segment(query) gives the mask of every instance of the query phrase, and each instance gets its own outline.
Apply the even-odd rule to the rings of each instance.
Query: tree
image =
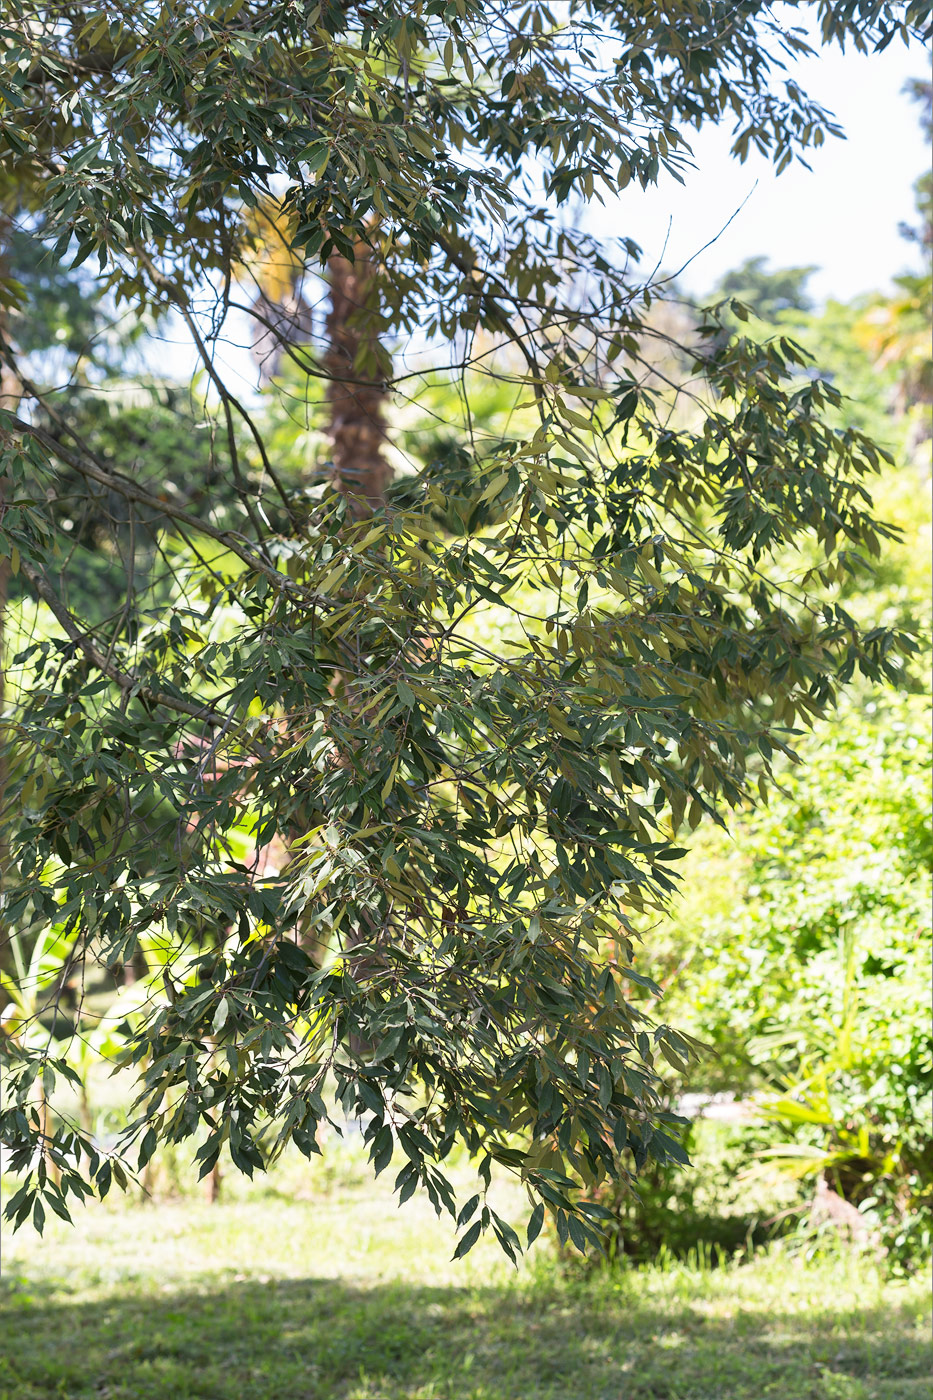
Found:
[[[902,237],[919,248],[922,261],[919,270],[906,272],[894,279],[896,294],[890,298],[876,298],[858,327],[859,339],[875,353],[877,369],[896,367],[898,373],[897,406],[901,414],[916,409],[912,446],[917,449],[932,436],[931,407],[933,403],[933,357],[930,350],[929,328],[933,311],[933,173],[925,170],[914,185],[917,227],[903,223],[899,226]],[[921,129],[928,142],[933,132],[930,104],[933,99],[933,84],[926,80],[912,80],[905,89],[921,108]]]
[[[732,113],[739,159],[754,145],[782,166],[836,127],[781,69],[810,46],[757,2],[729,12],[692,0],[491,10],[479,4],[135,3],[100,8],[14,3],[0,35],[0,131],[17,178],[43,195],[42,235],[58,257],[95,258],[107,294],[141,314],[176,314],[198,345],[222,426],[216,442],[234,512],[195,511],[103,459],[25,376],[21,410],[4,416],[5,545],[42,611],[43,631],[13,659],[8,745],[28,775],[9,825],[8,924],[63,929],[72,967],[126,961],[143,932],[167,951],[152,1007],[127,1044],[142,1081],[132,1132],[143,1165],[161,1141],[196,1138],[203,1173],[224,1149],[248,1173],[289,1142],[309,1154],[326,1113],[361,1115],[377,1173],[401,1150],[400,1198],[422,1188],[464,1226],[459,1255],[489,1226],[510,1254],[520,1243],[484,1200],[493,1161],[520,1173],[535,1203],[529,1239],[550,1209],[560,1236],[582,1247],[598,1237],[600,1209],[577,1193],[579,1184],[685,1155],[656,1089],[655,1056],[682,1064],[690,1042],[632,1002],[634,916],[663,905],[675,885],[677,831],[740,801],[855,673],[896,679],[911,639],[876,625],[862,630],[835,596],[836,583],[892,533],[873,519],[865,480],[882,458],[867,437],[824,420],[839,391],[798,375],[804,353],[787,338],[756,346],[711,312],[690,335],[685,382],[657,382],[648,309],[661,290],[638,279],[631,240],[606,249],[558,216],[558,206],[647,186],[690,159],[686,130]],[[33,1095],[37,1074],[51,1103],[63,1055],[8,1038],[3,1135],[23,1182],[7,1211],[18,1222],[125,1179],[124,1166],[63,1120],[49,1140]],[[168,607],[128,559],[125,608],[102,623],[81,614],[69,591],[69,558],[50,502],[63,471],[162,522]],[[213,352],[228,322],[252,314],[331,414],[332,481],[303,480],[271,457],[263,418],[227,384]],[[236,287],[257,246],[260,207],[304,280],[329,276],[333,291],[325,351],[290,334]],[[457,449],[387,482],[392,414],[421,399],[425,366],[457,388]],[[823,41],[879,46],[918,31],[921,4],[818,4]],[[471,408],[487,375],[514,385],[513,411],[482,441]],[[481,1190],[459,1210],[442,1164],[458,1141],[476,1157]]]
[[[768,258],[758,256],[747,259],[738,268],[730,270],[720,280],[715,291],[722,297],[737,297],[762,319],[767,319],[779,312],[787,310],[806,311],[812,309],[813,302],[805,290],[806,283],[817,267],[813,266],[786,268],[770,271],[767,267]]]

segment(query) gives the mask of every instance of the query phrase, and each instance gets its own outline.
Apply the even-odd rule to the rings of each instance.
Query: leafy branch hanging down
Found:
[[[714,307],[667,331],[627,238],[607,247],[571,226],[558,208],[572,200],[619,200],[689,161],[688,131],[711,119],[734,118],[736,156],[756,147],[782,165],[836,130],[788,68],[809,44],[761,3],[482,4],[145,3],[91,6],[11,0],[0,33],[0,140],[5,228],[30,231],[58,269],[96,266],[96,293],[115,313],[181,318],[204,362],[203,451],[119,455],[92,378],[52,379],[16,336],[29,292],[0,271],[2,537],[10,564],[2,859],[4,936],[28,950],[53,929],[63,966],[32,1015],[5,1022],[3,1140],[23,1185],[7,1207],[16,1223],[121,1183],[163,1143],[194,1139],[203,1175],[225,1150],[249,1174],[289,1144],[311,1155],[320,1123],[361,1117],[375,1172],[395,1162],[401,1199],[421,1188],[463,1226],[460,1255],[490,1226],[509,1255],[522,1245],[484,1198],[494,1162],[519,1174],[533,1201],[529,1240],[550,1210],[562,1240],[597,1243],[601,1213],[578,1188],[685,1154],[659,1091],[658,1056],[682,1068],[692,1043],[648,1014],[634,955],[637,931],[675,888],[678,831],[766,791],[773,764],[854,675],[896,679],[911,639],[854,622],[833,590],[891,535],[873,516],[866,482],[884,454],[838,418],[839,392],[806,374],[806,353],[785,338],[762,346],[730,331]],[[121,1062],[138,1070],[139,1094],[125,1138],[113,1152],[49,1107],[87,1011],[62,1012],[62,991],[143,955],[146,994],[125,1022]],[[824,40],[875,48],[920,32],[924,6],[819,2],[794,9],[818,16]],[[258,404],[231,388],[220,347],[236,334],[275,348],[275,377]],[[456,1145],[476,1158],[481,1190],[460,1208],[443,1167]],[[428,404],[433,432],[406,437],[406,422]]]

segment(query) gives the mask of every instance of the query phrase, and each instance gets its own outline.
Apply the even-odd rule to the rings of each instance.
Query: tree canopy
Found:
[[[131,319],[175,318],[203,359],[205,456],[192,479],[181,443],[105,451],[15,333],[35,290],[3,270],[2,535],[22,624],[7,676],[4,910],[6,937],[29,949],[51,929],[65,949],[40,1037],[6,1033],[7,1087],[1,1130],[24,1184],[7,1209],[19,1221],[125,1179],[127,1143],[142,1165],[161,1141],[195,1138],[205,1173],[223,1148],[248,1173],[290,1141],[309,1154],[322,1118],[362,1117],[376,1172],[400,1152],[399,1196],[423,1189],[463,1225],[459,1254],[490,1226],[510,1254],[520,1243],[483,1197],[493,1161],[520,1173],[534,1202],[530,1238],[550,1208],[560,1236],[582,1246],[598,1237],[599,1209],[576,1186],[684,1154],[656,1089],[655,1056],[682,1064],[691,1044],[638,1001],[633,918],[663,905],[675,885],[679,830],[767,790],[771,766],[855,674],[895,680],[910,637],[851,617],[836,587],[892,534],[873,517],[867,482],[884,455],[864,434],[827,416],[840,391],[805,373],[806,353],[788,336],[757,344],[742,333],[740,302],[706,309],[678,339],[655,312],[666,283],[639,274],[631,240],[605,247],[575,226],[573,209],[597,198],[625,202],[690,160],[689,133],[705,121],[732,120],[737,159],[756,147],[782,167],[837,131],[831,117],[793,81],[793,61],[811,50],[793,17],[817,18],[822,42],[877,48],[920,32],[928,6],[849,0],[783,7],[698,3],[447,4],[134,3],[96,7],[12,2],[0,32],[5,257],[16,229],[95,277],[99,296]],[[151,977],[125,1028],[123,1062],[138,1070],[141,1093],[125,1141],[109,1152],[70,1122],[51,1125],[41,1097],[74,1072],[63,1049],[63,987],[142,951]],[[277,350],[272,387],[257,405],[230,385],[221,346],[247,317]],[[328,443],[321,471],[283,450],[272,401]],[[442,1165],[458,1144],[477,1159],[481,1191],[460,1207]],[[103,607],[78,586],[93,551],[109,562]],[[412,413],[431,418],[437,431],[404,437]]]
[[[726,273],[719,281],[716,290],[723,297],[737,297],[763,320],[785,310],[811,310],[813,303],[806,290],[806,283],[816,269],[813,265],[780,269],[772,271],[767,267],[768,259],[761,256],[745,259],[741,266]]]

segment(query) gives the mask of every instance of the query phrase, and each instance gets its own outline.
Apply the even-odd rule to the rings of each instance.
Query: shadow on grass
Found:
[[[648,1400],[905,1400],[927,1396],[932,1350],[919,1335],[915,1309],[897,1307],[817,1314],[731,1307],[723,1315],[689,1297],[640,1298],[637,1274],[623,1288],[451,1288],[392,1284],[358,1288],[330,1280],[210,1283],[201,1290],[114,1294],[97,1303],[69,1303],[66,1284],[53,1288],[7,1280],[0,1295],[0,1400],[378,1400]]]

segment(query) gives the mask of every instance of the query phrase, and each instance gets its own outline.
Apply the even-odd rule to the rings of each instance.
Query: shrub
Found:
[[[768,810],[748,814],[726,837],[716,833],[696,843],[689,886],[704,896],[681,901],[666,935],[666,1017],[708,1043],[712,1049],[690,1086],[747,1094],[765,1090],[766,1158],[811,1186],[820,1177],[873,1221],[898,1267],[929,1247],[929,1229],[924,1223],[933,1192],[933,1144],[930,1127],[933,1053],[929,1024],[931,839],[928,799],[928,716],[925,698],[901,696],[861,708],[853,704],[814,733],[804,768],[787,773]]]

